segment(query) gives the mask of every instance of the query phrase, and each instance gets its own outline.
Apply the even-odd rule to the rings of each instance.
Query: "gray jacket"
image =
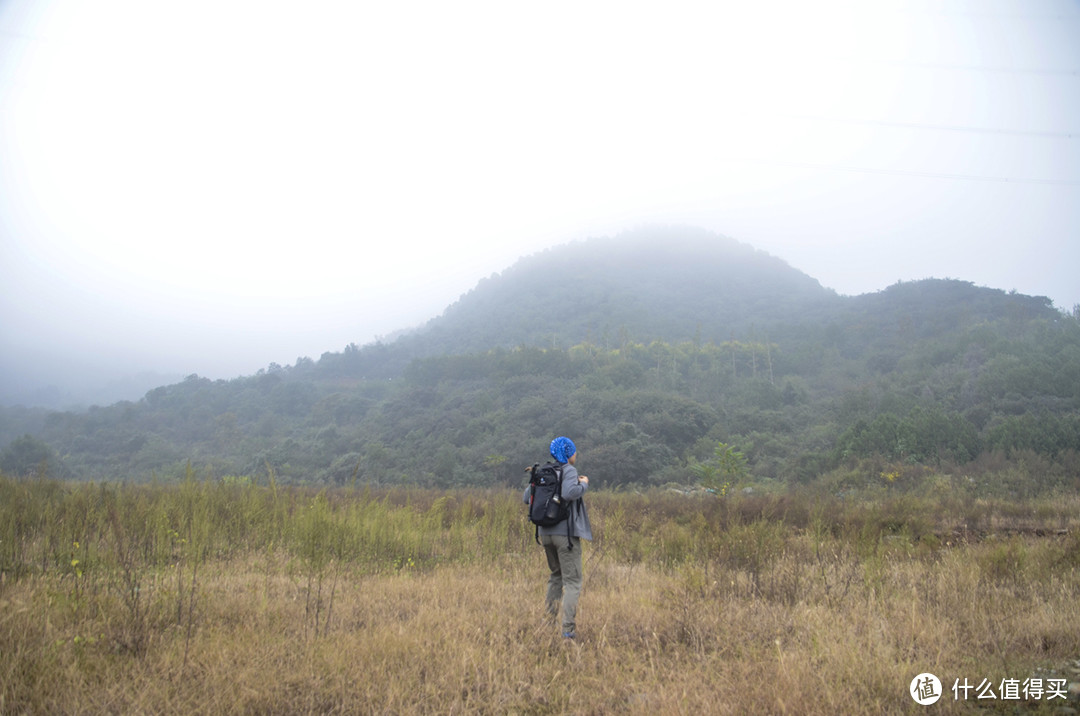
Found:
[[[591,541],[593,538],[588,513],[582,498],[588,487],[588,483],[579,482],[577,469],[569,464],[562,464],[563,473],[561,495],[563,500],[571,503],[567,519],[551,527],[539,527],[537,532],[541,535],[567,535],[567,522],[569,522],[569,535]],[[523,497],[525,503],[529,503],[531,488],[526,486]]]

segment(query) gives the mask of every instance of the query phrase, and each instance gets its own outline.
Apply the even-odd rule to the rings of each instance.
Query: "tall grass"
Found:
[[[542,609],[546,567],[516,492],[398,490],[320,491],[238,480],[202,481],[191,474],[178,486],[78,484],[0,478],[0,713],[894,713],[923,712],[906,691],[914,675],[929,671],[941,677],[946,695],[932,709],[960,714],[984,707],[1051,713],[1062,701],[953,700],[953,680],[1051,678],[1080,656],[1080,500],[1072,497],[1018,504],[912,497],[859,501],[794,494],[725,497],[597,492],[588,498],[597,540],[585,548],[585,577],[577,642],[565,642]]]

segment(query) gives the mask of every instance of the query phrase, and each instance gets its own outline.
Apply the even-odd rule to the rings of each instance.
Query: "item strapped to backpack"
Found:
[[[566,521],[568,541],[572,551],[573,543],[570,539],[570,526],[569,522],[570,502],[562,499],[562,488],[563,466],[557,463],[548,462],[541,466],[538,462],[530,470],[529,520],[536,525],[535,538],[539,545],[539,527],[551,527]]]

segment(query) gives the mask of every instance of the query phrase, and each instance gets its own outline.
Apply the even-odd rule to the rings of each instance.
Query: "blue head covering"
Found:
[[[556,461],[563,464],[568,463],[570,457],[576,453],[576,448],[573,442],[567,437],[557,437],[550,443],[550,454]]]

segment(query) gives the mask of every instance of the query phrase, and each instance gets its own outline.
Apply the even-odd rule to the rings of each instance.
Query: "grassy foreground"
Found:
[[[391,714],[718,713],[1055,713],[1076,703],[1051,695],[1074,681],[1080,646],[1080,499],[1062,497],[1019,505],[937,496],[933,500],[907,496],[848,501],[807,495],[713,496],[592,494],[588,502],[598,540],[588,545],[577,642],[564,642],[542,608],[546,570],[516,493],[405,491],[320,492],[193,479],[173,488],[0,479],[0,713]],[[924,671],[939,676],[944,694],[933,706],[920,706],[908,695],[911,680]],[[977,688],[985,679],[996,699],[978,698],[979,689],[952,691],[957,680]],[[1019,690],[1043,686],[1038,699]]]

